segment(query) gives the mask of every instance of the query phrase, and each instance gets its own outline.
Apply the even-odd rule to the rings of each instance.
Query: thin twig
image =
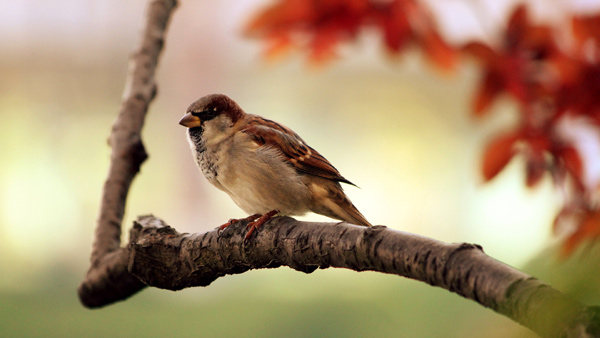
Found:
[[[157,92],[154,74],[163,45],[167,24],[170,16],[177,4],[177,0],[151,0],[148,4],[144,26],[140,43],[131,57],[130,65],[119,113],[109,138],[109,144],[112,148],[108,174],[104,185],[91,256],[91,266],[78,291],[80,299],[86,306],[93,306],[99,294],[95,288],[112,284],[108,281],[113,273],[120,274],[120,272],[111,270],[121,265],[114,263],[124,258],[120,245],[121,229],[127,196],[130,186],[140,167],[147,157],[141,138],[141,132],[148,107]],[[115,289],[139,290],[145,286],[134,277],[124,279],[121,287]]]

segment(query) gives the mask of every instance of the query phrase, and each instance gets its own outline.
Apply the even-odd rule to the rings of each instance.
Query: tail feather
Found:
[[[343,219],[346,221],[353,224],[367,226],[367,227],[371,227],[372,225],[360,212],[352,203],[348,200],[349,205],[347,206],[345,205],[341,207],[341,210],[347,215],[349,219]]]
[[[326,187],[321,186],[317,186],[313,184],[309,187],[313,190],[313,197],[315,198],[315,202],[311,210],[316,213],[324,215],[328,217],[345,221],[353,224],[371,227],[372,225],[360,212],[353,204],[343,191],[342,188],[338,182],[328,181]]]

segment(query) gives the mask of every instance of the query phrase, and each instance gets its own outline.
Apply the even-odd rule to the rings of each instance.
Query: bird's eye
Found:
[[[203,113],[206,119],[212,118],[216,116],[217,109],[215,108],[211,109],[206,109]]]
[[[216,117],[218,114],[218,109],[219,108],[216,107],[212,108],[206,108],[205,110],[201,111],[191,112],[192,115],[198,117],[203,121],[207,121],[212,119]]]

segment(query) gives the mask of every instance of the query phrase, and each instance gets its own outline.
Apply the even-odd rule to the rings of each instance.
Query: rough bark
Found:
[[[145,285],[131,275],[123,274],[121,261],[127,257],[125,249],[120,248],[121,226],[123,219],[128,191],[133,180],[147,156],[141,137],[141,132],[148,107],[157,92],[154,74],[163,45],[165,33],[169,17],[177,4],[176,0],[151,0],[148,5],[140,43],[131,57],[128,75],[118,116],[114,123],[108,142],[112,148],[109,171],[104,185],[91,256],[91,266],[84,280],[79,287],[78,292],[81,302],[87,306],[93,306],[107,300],[97,298],[112,297],[117,300],[142,289]],[[104,290],[109,287],[113,292],[99,294],[97,288]]]
[[[307,273],[331,267],[346,268],[358,271],[374,271],[398,275],[424,282],[459,294],[518,322],[544,337],[600,337],[599,308],[586,306],[572,299],[540,281],[484,254],[480,246],[466,243],[448,244],[432,239],[379,226],[368,228],[342,223],[322,223],[300,222],[288,217],[277,217],[266,223],[248,240],[244,239],[246,232],[245,221],[235,223],[219,234],[217,230],[196,234],[179,233],[154,216],[143,216],[138,219],[131,230],[129,246],[121,251],[123,258],[115,262],[124,276],[134,275],[146,285],[171,290],[178,290],[189,287],[207,286],[220,277],[256,269],[285,266]],[[107,301],[99,306],[111,303],[110,296]]]

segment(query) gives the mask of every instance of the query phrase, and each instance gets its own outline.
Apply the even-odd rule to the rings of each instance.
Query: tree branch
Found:
[[[121,251],[121,260],[115,260],[124,276],[134,275],[147,285],[165,289],[174,290],[197,286],[207,286],[219,277],[242,273],[249,270],[285,266],[307,273],[331,267],[346,268],[358,271],[375,271],[403,276],[443,288],[475,301],[531,329],[543,337],[595,337],[600,335],[600,308],[588,307],[569,298],[551,287],[528,275],[485,255],[480,246],[466,243],[448,244],[428,238],[389,229],[383,226],[368,228],[341,223],[322,223],[300,222],[288,217],[277,217],[266,223],[248,240],[244,240],[246,222],[242,221],[231,225],[220,234],[215,230],[199,234],[178,233],[161,220],[151,216],[142,216],[134,223],[128,248]]]
[[[140,43],[131,57],[129,72],[126,82],[121,107],[108,141],[112,148],[110,165],[108,175],[104,185],[91,256],[91,266],[84,280],[77,290],[82,304],[92,307],[96,306],[104,296],[117,297],[112,301],[119,300],[121,293],[130,294],[146,286],[132,276],[123,276],[120,261],[126,258],[125,249],[120,249],[121,226],[124,214],[127,195],[132,181],[147,157],[141,138],[141,131],[148,107],[156,93],[156,85],[154,79],[154,73],[162,47],[169,17],[177,4],[177,0],[151,0],[147,6],[146,18]],[[99,294],[94,287],[111,287],[112,291],[103,295]],[[115,281],[111,276],[121,276]]]

